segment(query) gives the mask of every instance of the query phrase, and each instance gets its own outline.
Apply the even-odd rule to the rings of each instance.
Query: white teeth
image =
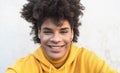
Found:
[[[63,47],[63,45],[48,45],[50,48],[55,49],[59,49]]]
[[[51,48],[55,49],[59,49],[61,47],[55,46],[51,46]]]

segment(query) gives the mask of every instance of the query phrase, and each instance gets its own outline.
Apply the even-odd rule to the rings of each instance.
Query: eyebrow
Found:
[[[42,29],[47,30],[53,30],[51,28],[45,27]]]
[[[68,30],[70,28],[67,27],[63,27],[65,28],[61,28],[60,30]]]
[[[53,30],[51,28],[45,27],[44,26],[43,30]],[[64,27],[59,30],[68,30],[70,28],[66,27]]]

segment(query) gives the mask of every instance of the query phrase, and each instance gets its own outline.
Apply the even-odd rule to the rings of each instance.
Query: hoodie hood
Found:
[[[40,46],[34,53],[34,57],[38,60],[39,64],[39,67],[44,71],[49,73],[53,73],[53,71],[55,71],[60,70],[58,72],[62,73],[61,71],[65,70],[64,71],[63,73],[69,73],[67,71],[68,64],[69,65],[73,62],[75,57],[76,57],[77,53],[75,52],[78,52],[79,48],[78,50],[78,46],[77,48],[74,44],[71,44],[70,53],[69,52],[68,57],[65,63],[63,64],[65,65],[63,65],[59,68],[58,69],[53,66],[46,58],[43,53],[42,49]]]

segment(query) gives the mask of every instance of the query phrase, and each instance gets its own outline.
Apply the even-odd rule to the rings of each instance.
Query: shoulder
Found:
[[[33,55],[31,54],[29,54],[29,55],[23,58],[21,58],[15,62],[17,63],[14,64],[14,66],[23,65],[29,65],[29,63],[33,62],[35,59]]]
[[[88,71],[91,73],[95,73],[93,72],[98,73],[118,73],[112,69],[105,61],[106,60],[104,60],[98,56],[92,51],[89,50],[85,48],[80,48],[79,51],[78,55],[78,59],[77,59],[79,63],[81,61],[80,65],[82,62],[82,66],[83,64],[84,66],[87,70]]]
[[[78,59],[80,57],[81,58],[82,57],[86,58],[92,55],[96,55],[94,53],[86,48],[77,46],[78,45],[72,44],[72,51],[77,51],[74,53],[78,53],[77,54]]]
[[[85,65],[87,65],[87,67],[91,67],[95,65],[97,66],[97,65],[101,63],[102,65],[105,61],[103,59],[98,56],[97,55],[97,54],[90,50],[86,48],[83,48],[83,47],[79,49],[78,58],[78,60],[80,60],[84,61]]]
[[[92,51],[89,50],[89,49],[82,47],[80,47],[78,51],[78,59],[83,59],[85,62],[86,60],[89,61],[94,58],[94,59],[98,58],[96,54]]]
[[[15,73],[13,72],[18,73],[22,73],[27,72],[26,73],[31,70],[34,69],[38,68],[37,67],[36,61],[33,55],[31,54],[23,58],[21,58],[18,60],[16,62],[13,66],[8,68],[7,71],[7,73]],[[23,72],[23,71],[24,71],[25,72]]]
[[[72,51],[74,51],[76,55],[76,58],[79,62],[80,60],[84,62],[84,63],[93,62],[93,60],[96,61],[94,60],[99,60],[100,58],[92,51],[88,49],[83,47],[79,47],[73,44],[72,49]]]
[[[88,59],[98,57],[94,52],[86,48],[82,47],[80,48],[79,49],[79,56],[85,57],[86,58],[90,58]]]

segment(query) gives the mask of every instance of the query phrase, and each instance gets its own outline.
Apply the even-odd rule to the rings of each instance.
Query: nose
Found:
[[[50,39],[51,42],[55,43],[59,43],[61,40],[62,39],[60,34],[59,33],[55,33]]]

